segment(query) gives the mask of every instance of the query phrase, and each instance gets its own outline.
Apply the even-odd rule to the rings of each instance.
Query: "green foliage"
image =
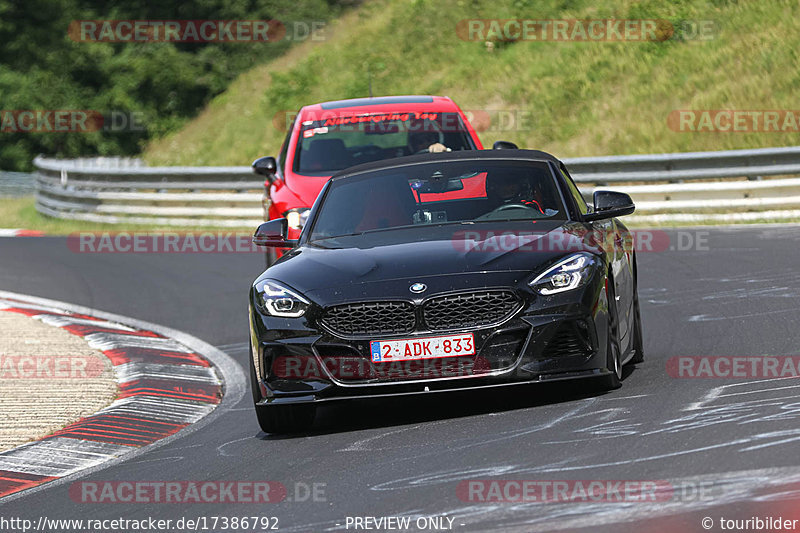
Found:
[[[0,168],[11,170],[28,170],[35,155],[45,153],[51,156],[73,157],[84,155],[128,155],[138,153],[149,139],[176,131],[199,111],[215,96],[223,92],[236,77],[256,63],[280,56],[292,46],[288,40],[266,43],[124,43],[78,42],[68,35],[69,22],[80,20],[262,20],[298,21],[325,20],[339,13],[345,2],[334,0],[191,0],[174,3],[143,0],[0,0],[0,110],[93,110],[102,113],[128,113],[139,118],[143,127],[125,131],[102,131],[90,133],[0,133]]]

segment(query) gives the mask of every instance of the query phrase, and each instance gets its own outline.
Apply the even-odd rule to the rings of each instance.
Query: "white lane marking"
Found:
[[[232,444],[239,442],[252,440],[254,438],[251,436],[235,439],[224,443],[216,448],[217,454],[221,456],[226,456],[233,457],[237,455],[229,453],[224,451],[224,448]]]
[[[0,231],[0,237],[18,237],[26,232],[30,232],[33,230],[29,230],[21,228],[2,228]]]
[[[3,309],[15,308],[20,309],[25,309],[38,310],[58,314],[64,314],[66,310],[47,305],[27,303],[19,301],[4,299],[0,299],[0,306]]]
[[[758,437],[766,439],[777,437],[789,436],[789,438],[746,447],[739,450],[740,452],[751,451],[761,449],[793,442],[800,440],[800,430],[796,430],[776,431],[759,434]]]
[[[343,449],[335,450],[338,452],[359,452],[378,451],[366,447],[366,444],[381,438],[391,435],[415,429],[419,429],[423,425],[419,424],[412,426],[398,429],[382,433],[363,439],[355,441]]]
[[[96,414],[121,414],[139,417],[148,418],[182,424],[190,424],[198,421],[213,411],[216,406],[208,403],[174,399],[155,396],[144,395],[120,399],[115,401],[109,406],[101,410]]]
[[[465,470],[453,470],[438,472],[398,479],[380,483],[370,486],[370,490],[380,491],[391,490],[405,490],[409,488],[424,486],[458,482],[467,479],[479,479],[485,477],[499,476],[504,474],[518,471],[518,465],[495,465],[481,468],[477,468]]]
[[[587,462],[585,457],[579,458],[583,461],[580,465],[568,466],[565,464],[554,467],[550,465],[529,468],[516,471],[515,473],[537,474],[564,471],[575,471],[597,469],[607,467],[616,467],[671,458],[740,445],[748,445],[755,441],[773,437],[773,434],[761,434],[742,438],[725,442],[671,452],[658,454],[645,457],[640,457],[621,460],[598,463],[591,463]],[[800,430],[796,431],[800,434]]]
[[[0,470],[55,477],[62,477],[87,468],[98,465],[112,458],[117,457],[132,450],[131,446],[60,437],[55,437],[21,446],[0,454]]]
[[[796,313],[800,307],[791,308],[778,310],[763,311],[738,315],[724,316],[715,316],[707,314],[693,315],[687,320],[691,322],[716,321],[729,320],[767,315],[791,313]]]
[[[94,333],[83,338],[89,343],[90,347],[101,350],[108,350],[133,347],[157,349],[179,352],[190,353],[190,349],[171,338],[158,338],[134,336],[122,334],[100,333]]]
[[[602,401],[611,401],[628,400],[642,398],[652,396],[649,394],[640,394],[638,395],[625,396],[617,397],[603,397],[599,399]]]
[[[179,380],[200,382],[218,385],[222,383],[212,368],[195,365],[174,365],[136,362],[129,362],[114,367],[119,383],[125,383],[136,380],[149,378],[173,381],[174,380]]]
[[[691,403],[686,407],[681,410],[685,411],[700,410],[707,409],[710,403],[720,398],[746,394],[742,392],[736,392],[724,394],[728,389],[731,389],[764,383],[773,383],[780,380],[789,379],[798,379],[791,377],[784,377],[782,378],[777,378],[749,381],[738,383],[732,383],[719,386],[710,389],[700,401]],[[795,388],[800,386],[800,383],[792,386],[781,388]],[[756,389],[754,392],[758,393],[768,389]]]
[[[757,288],[741,287],[725,291],[720,291],[701,297],[700,301],[706,301],[722,299],[748,299],[766,296],[774,296],[780,298],[795,298],[796,294],[790,290],[789,286],[771,286],[769,287]]]
[[[100,320],[88,319],[59,315],[42,314],[32,317],[45,323],[53,326],[60,327],[75,325],[87,325],[130,332],[137,331],[134,329],[123,325],[108,321]]]
[[[783,387],[774,387],[757,390],[750,391],[746,391],[735,393],[722,395],[721,398],[725,398],[737,396],[741,396],[753,394],[758,394],[768,392],[779,391],[783,390],[796,389],[800,387],[800,383],[794,385]],[[775,379],[784,379],[784,378],[777,378]],[[791,378],[785,378],[786,380]]]
[[[161,462],[166,463],[177,463],[185,460],[188,458],[185,456],[170,456],[168,457],[155,458],[149,459],[145,459],[130,461],[126,464],[140,464]]]
[[[215,347],[225,352],[232,351],[236,351],[244,349],[245,350],[249,348],[250,342],[238,342],[234,343],[219,345]]]

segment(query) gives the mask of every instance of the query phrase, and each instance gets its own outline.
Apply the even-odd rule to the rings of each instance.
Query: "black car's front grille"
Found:
[[[514,292],[507,290],[486,290],[474,292],[455,294],[431,298],[422,305],[423,324],[417,327],[416,306],[409,302],[397,301],[351,303],[327,308],[321,319],[322,325],[335,334],[343,336],[359,336],[385,334],[406,334],[418,330],[444,331],[471,328],[477,328],[500,323],[511,317],[521,307],[521,302]]]
[[[502,290],[488,290],[484,291],[450,295],[432,298],[425,303],[423,309],[425,324],[432,330],[444,330],[486,326],[502,322],[508,318],[518,310],[520,301],[512,291]]]
[[[416,319],[414,306],[408,302],[367,302],[346,304],[332,307],[326,310],[321,320],[322,324],[335,334],[346,336],[358,335],[389,334],[400,334],[412,332],[415,328]]]

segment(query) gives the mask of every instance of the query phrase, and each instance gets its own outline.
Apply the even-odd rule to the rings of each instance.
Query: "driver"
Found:
[[[537,209],[539,212],[544,213],[539,203],[535,200],[532,188],[530,182],[527,178],[516,175],[502,174],[495,176],[487,176],[486,189],[488,198],[493,210],[505,205],[515,204],[522,205]]]
[[[415,154],[420,152],[426,150],[430,153],[439,153],[451,150],[439,142],[439,134],[435,131],[420,131],[418,132],[411,132],[409,135],[409,144],[411,148],[411,154]]]

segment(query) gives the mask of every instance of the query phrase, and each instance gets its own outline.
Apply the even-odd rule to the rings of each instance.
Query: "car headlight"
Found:
[[[301,230],[307,221],[310,212],[310,208],[295,208],[287,211],[282,215],[287,219],[288,225],[291,229],[297,230]]]
[[[596,262],[595,257],[587,253],[578,253],[570,256],[557,263],[528,283],[532,288],[542,295],[550,295],[575,289],[586,284],[591,277],[592,269]]]
[[[264,280],[259,282],[255,286],[259,307],[263,312],[272,316],[292,318],[300,317],[305,313],[311,303],[298,293],[275,281],[271,280]]]

